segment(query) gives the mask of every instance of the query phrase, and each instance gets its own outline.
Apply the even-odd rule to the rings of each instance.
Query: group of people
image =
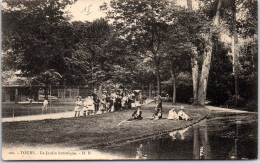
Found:
[[[191,120],[189,116],[183,111],[184,107],[182,106],[181,105],[181,110],[179,111],[176,110],[174,106],[169,112],[168,117],[167,119],[174,120]]]
[[[77,97],[76,105],[74,110],[75,112],[75,117],[79,117],[81,114],[84,116],[96,114],[100,114],[108,112],[112,112],[124,109],[138,108],[133,112],[132,116],[132,120],[143,120],[141,106],[143,102],[145,99],[144,98],[139,101],[137,101],[134,94],[122,95],[124,94],[111,94],[107,95],[103,94],[100,99],[96,94],[92,94],[92,95],[87,97],[84,101],[80,98],[82,97]],[[174,120],[190,120],[189,116],[183,111],[184,107],[182,105],[179,111],[177,111],[174,106],[169,112],[168,117],[167,119]],[[162,101],[161,96],[157,96],[155,100],[156,105],[155,110],[151,118],[151,119],[156,120],[162,119],[163,115],[162,114]]]
[[[140,106],[140,104],[142,104],[145,99],[143,98],[137,102],[136,103],[137,99],[134,93],[130,94],[117,93],[113,93],[111,94],[102,94],[99,98],[96,94],[92,94],[92,95],[87,97],[83,102],[81,98],[82,97],[77,97],[76,105],[74,110],[75,112],[75,117],[79,117],[83,112],[83,116],[95,114],[100,114],[108,112],[112,112],[124,109],[128,109]]]
[[[173,108],[169,111],[168,118],[166,119],[173,120],[191,120],[191,118],[183,111],[184,107],[181,104],[180,111],[175,110],[175,109],[174,105]],[[155,102],[156,104],[157,102],[156,108],[155,106],[155,111],[151,118],[151,119],[156,120],[162,119],[162,100],[160,96],[157,96]],[[132,120],[134,119],[138,120],[142,120],[143,119],[142,115],[142,111],[140,106],[138,106],[136,111],[132,114]]]

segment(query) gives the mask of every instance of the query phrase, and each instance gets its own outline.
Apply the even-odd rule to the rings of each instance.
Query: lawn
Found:
[[[3,144],[24,145],[36,145],[55,144],[70,147],[79,147],[83,149],[109,145],[122,142],[138,139],[163,133],[188,126],[198,121],[207,115],[209,112],[205,107],[196,107],[189,105],[185,105],[185,112],[193,119],[190,121],[167,120],[168,112],[172,106],[170,103],[163,103],[163,119],[159,120],[149,120],[154,111],[155,104],[151,104],[142,107],[144,120],[136,120],[129,122],[121,123],[118,127],[118,124],[124,120],[129,119],[134,110],[126,110],[110,113],[85,117],[70,118],[64,119],[34,121],[22,122],[7,122],[2,124],[2,140]]]

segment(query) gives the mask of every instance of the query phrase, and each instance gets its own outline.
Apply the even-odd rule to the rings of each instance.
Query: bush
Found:
[[[236,102],[236,96],[235,95],[231,97],[226,101],[225,106],[229,107],[227,108],[241,107],[245,107],[246,105],[246,100],[243,98],[239,96],[237,98],[237,105]]]
[[[248,101],[246,105],[247,111],[251,111],[256,112],[258,111],[258,107],[257,100],[250,100],[252,101]]]

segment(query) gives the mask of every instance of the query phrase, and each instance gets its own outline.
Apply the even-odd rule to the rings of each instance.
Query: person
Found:
[[[111,108],[111,98],[108,94],[106,97],[106,111],[104,112],[110,112]]]
[[[106,99],[105,95],[102,95],[101,102],[101,111],[107,112],[105,111],[107,111],[106,108]]]
[[[191,120],[189,116],[183,111],[184,107],[182,106],[181,105],[181,109],[178,113],[179,120]]]
[[[127,96],[123,96],[122,101],[121,105],[122,103],[122,109],[126,109],[127,105],[127,99],[128,101]]]
[[[43,102],[42,112],[42,114],[45,109],[47,112],[48,106],[48,101],[46,97]]]
[[[155,120],[160,119],[162,119],[162,109],[160,107],[159,110],[157,117],[156,116]]]
[[[169,111],[168,118],[166,119],[178,120],[179,118],[178,114],[176,112],[174,107]]]
[[[144,104],[146,101],[147,97],[144,95],[142,98],[142,103]]]
[[[115,110],[117,111],[121,109],[122,107],[121,97],[118,95],[117,96],[115,99],[115,103],[114,107],[115,105]]]
[[[131,107],[131,101],[129,93],[127,96],[126,107],[128,109],[132,108]]]
[[[83,104],[84,105],[83,109],[84,113],[83,114],[84,116],[88,115],[93,114],[95,110],[93,98],[90,96],[88,96],[85,100]]]
[[[99,109],[99,105],[100,101],[98,97],[99,96],[93,96],[94,103],[95,111],[96,113]]]
[[[155,112],[152,116],[151,119],[156,120],[163,118],[162,117],[162,109],[160,108],[155,107]]]
[[[99,107],[97,112],[96,113],[97,115],[101,114],[105,112],[105,106],[106,105],[102,104],[102,100],[101,98],[101,103],[100,107]]]
[[[112,98],[110,100],[110,104],[109,109],[110,107],[110,112],[114,112],[115,110],[115,105],[114,107],[115,103],[115,97],[113,95]]]
[[[75,113],[75,117],[79,117],[80,115],[81,110],[82,102],[80,97],[77,97],[76,105],[74,109]]]
[[[135,98],[134,94],[131,94],[130,97],[129,101],[130,103],[130,108],[135,108],[136,107]]]
[[[139,107],[138,105],[137,110],[136,109],[132,115],[133,119],[140,120],[144,119],[143,118],[142,115],[142,111],[140,105]]]
[[[157,108],[161,108],[162,110],[162,100],[160,95],[159,94],[156,98],[155,103],[157,103]]]

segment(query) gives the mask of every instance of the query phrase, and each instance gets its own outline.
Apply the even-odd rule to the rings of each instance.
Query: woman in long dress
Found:
[[[86,116],[86,113],[88,115],[93,114],[95,110],[94,101],[92,97],[90,96],[88,96],[85,100],[83,104],[85,106],[83,108],[84,114],[82,115]]]

